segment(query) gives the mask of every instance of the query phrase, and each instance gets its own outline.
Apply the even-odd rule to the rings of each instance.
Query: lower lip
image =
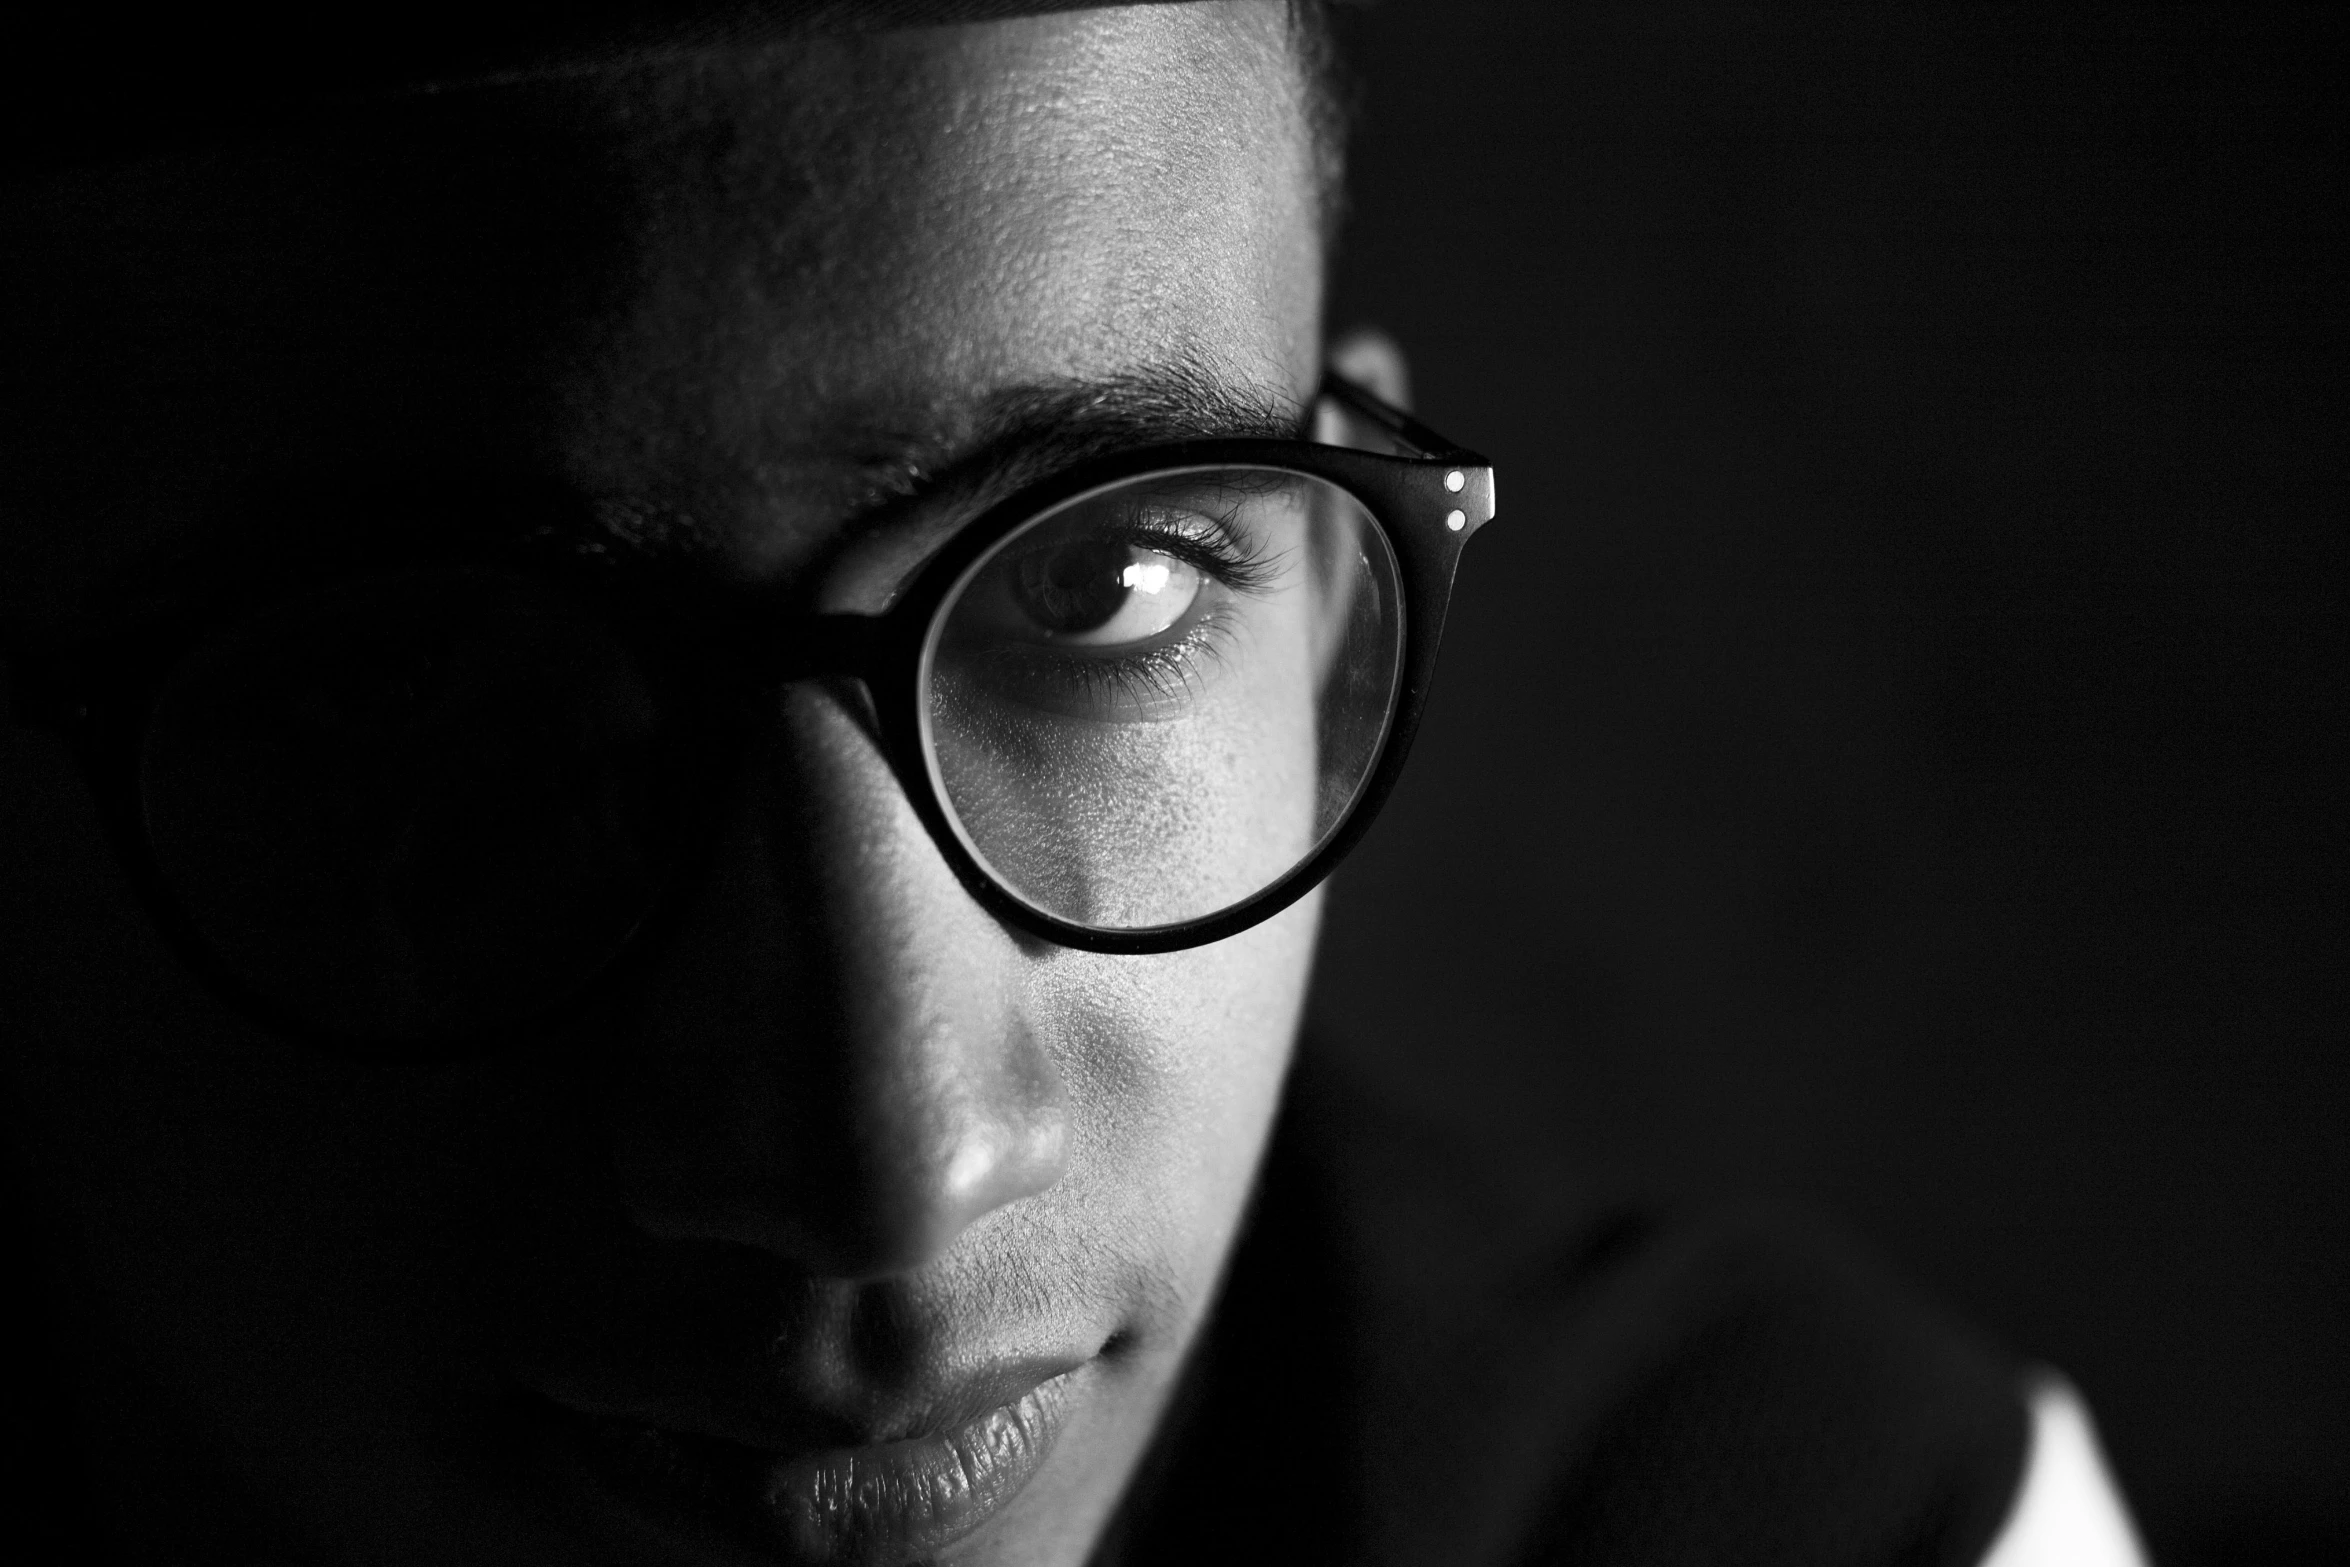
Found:
[[[837,1449],[786,1460],[770,1471],[758,1503],[790,1554],[812,1562],[880,1562],[931,1553],[969,1534],[998,1513],[1033,1477],[1053,1448],[1066,1391],[1065,1375],[951,1433],[861,1448]]]
[[[932,1436],[776,1458],[734,1444],[680,1436],[646,1427],[553,1411],[553,1435],[570,1460],[561,1466],[588,1480],[597,1492],[671,1533],[735,1554],[815,1567],[875,1567],[925,1558],[976,1531],[1002,1511],[1042,1468],[1058,1433],[1071,1375],[1061,1375],[960,1428]]]

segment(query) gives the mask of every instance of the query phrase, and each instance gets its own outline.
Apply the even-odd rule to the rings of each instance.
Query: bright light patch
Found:
[[[1166,587],[1170,577],[1170,567],[1164,562],[1135,562],[1124,566],[1120,580],[1122,586],[1149,595],[1156,595]]]

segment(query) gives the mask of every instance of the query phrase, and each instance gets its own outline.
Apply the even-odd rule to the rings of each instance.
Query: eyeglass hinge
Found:
[[[1448,498],[1457,502],[1444,516],[1446,530],[1465,537],[1492,519],[1495,513],[1495,481],[1491,468],[1462,465],[1449,468],[1443,476],[1443,487]]]

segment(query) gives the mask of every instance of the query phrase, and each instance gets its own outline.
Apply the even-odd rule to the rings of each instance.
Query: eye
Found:
[[[322,738],[330,736],[340,742],[391,745],[404,741],[429,722],[446,697],[446,673],[436,649],[416,643],[402,643],[389,635],[318,647],[295,673],[304,702],[301,712]]]
[[[1116,539],[1080,536],[1045,541],[1007,561],[1003,586],[1016,628],[1031,637],[1062,646],[1112,648],[1144,641],[1164,634],[1185,619],[1202,592],[1203,576],[1197,567],[1174,556]]]

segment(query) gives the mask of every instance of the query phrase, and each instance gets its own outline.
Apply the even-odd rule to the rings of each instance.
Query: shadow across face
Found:
[[[64,755],[15,731],[0,756],[12,817],[4,971],[17,1141],[65,1266],[98,1508],[150,1553],[198,1515],[225,1523],[239,1553],[309,1560],[911,1559],[1078,1561],[1148,1434],[1235,1228],[1284,1069],[1315,926],[1311,901],[1235,940],[1153,959],[1074,953],[1013,934],[971,901],[876,753],[853,686],[792,684],[759,730],[669,937],[623,995],[561,1025],[518,1022],[507,1048],[452,1065],[364,1065],[308,1053],[208,994],[143,919]],[[252,554],[252,519],[332,537],[387,494],[479,496],[539,484],[573,496],[611,557],[833,607],[873,609],[990,494],[982,450],[1002,408],[1137,379],[1220,387],[1225,405],[1298,408],[1318,353],[1319,193],[1280,7],[1186,6],[806,42],[388,103],[158,159],[47,176],[10,207],[8,343],[12,450],[0,491],[14,619],[135,613]],[[267,877],[330,828],[441,846],[403,874],[459,882],[560,845],[560,778],[500,816],[453,824],[328,820],[308,785],[273,800],[228,781],[208,807],[244,824],[216,873]],[[524,700],[594,673],[524,602],[436,606],[471,615],[473,754],[489,759],[542,725],[627,747],[626,712]],[[599,896],[580,887],[446,930],[438,960],[502,984]],[[361,654],[432,619],[416,605],[322,593],[296,610]],[[199,775],[250,715],[191,704],[168,744]],[[283,718],[340,684],[279,659]]]

